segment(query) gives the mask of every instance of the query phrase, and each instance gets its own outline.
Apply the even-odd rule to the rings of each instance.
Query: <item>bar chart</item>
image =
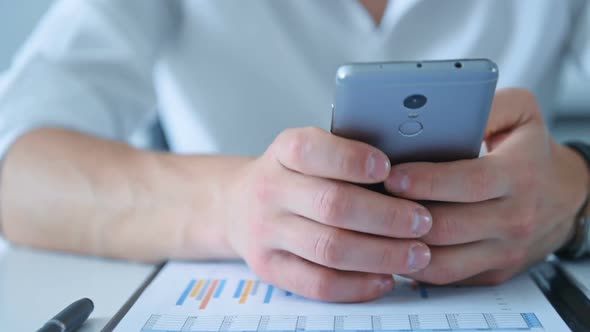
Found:
[[[191,279],[186,286],[180,295],[175,306],[192,305],[197,305],[200,310],[205,310],[211,301],[230,295],[224,293],[228,279]],[[265,304],[270,304],[274,295],[278,292],[282,293],[285,297],[291,297],[294,295],[290,292],[280,290],[271,285],[263,283],[259,280],[254,280],[240,279],[237,283],[231,297],[239,304],[247,304],[249,299],[255,299]]]
[[[498,332],[547,331],[568,331],[566,326],[530,277],[522,275],[502,285],[483,287],[455,286],[441,287],[420,284],[410,279],[395,276],[395,289],[380,297],[363,303],[334,303],[305,298],[260,280],[247,266],[239,263],[221,263],[193,264],[181,262],[167,264],[145,290],[114,331],[119,332],[135,331],[140,332],[220,331],[251,332],[332,332],[339,331],[372,332],[423,332],[456,331],[467,332],[494,331]]]
[[[227,281],[216,279],[217,280],[203,279],[197,280],[193,279],[188,284],[180,296],[176,304],[178,306],[184,305],[186,301],[192,299],[197,301],[200,310],[205,310],[212,298],[220,298],[224,290]]]
[[[509,330],[528,331],[544,331],[543,327],[534,313],[448,313],[446,314],[379,315],[306,316],[284,315],[245,315],[223,316],[184,316],[152,315],[144,325],[142,332],[218,331],[267,332],[324,332],[347,331],[380,332],[399,332],[418,331],[422,332],[441,331],[505,331]]]
[[[231,300],[238,304],[243,305],[247,304],[249,300],[256,301],[255,303],[270,304],[274,296],[280,295],[288,298],[295,297],[293,293],[279,289],[274,286],[255,279],[241,279],[237,280],[217,279],[190,279],[176,302],[176,306],[182,306],[187,305],[196,306],[201,310],[206,310],[210,302],[220,298],[224,301]],[[428,299],[428,292],[425,286],[414,281],[408,280],[400,284],[400,288],[407,288],[418,294],[423,299]],[[226,293],[225,290],[227,284],[234,288]]]

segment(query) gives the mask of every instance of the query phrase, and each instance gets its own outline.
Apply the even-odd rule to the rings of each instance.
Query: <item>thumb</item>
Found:
[[[497,92],[492,104],[490,115],[484,137],[488,150],[492,150],[498,145],[513,131],[528,124],[544,125],[542,115],[539,111],[539,107],[533,94],[527,90],[523,89],[504,89]]]

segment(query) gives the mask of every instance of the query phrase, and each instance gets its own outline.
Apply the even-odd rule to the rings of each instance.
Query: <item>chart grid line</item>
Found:
[[[528,331],[545,331],[538,318],[534,313],[443,313],[439,314],[420,314],[364,315],[312,316],[286,315],[249,315],[213,316],[205,315],[201,316],[151,315],[142,328],[141,332],[159,332],[204,331],[240,331],[244,332],[271,331],[295,331],[299,332],[312,331],[332,332],[341,331],[385,332],[430,331],[503,331],[511,330]],[[481,317],[480,322],[491,322],[484,325],[471,326],[462,324],[471,324],[477,316]],[[404,316],[408,325],[405,327],[399,324]],[[498,326],[497,321],[501,321],[503,326]],[[489,320],[483,320],[485,316]]]

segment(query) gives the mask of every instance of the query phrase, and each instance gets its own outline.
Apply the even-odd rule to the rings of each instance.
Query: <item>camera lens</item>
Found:
[[[427,98],[423,95],[415,94],[417,95],[411,95],[406,98],[405,99],[403,103],[406,108],[413,109],[417,109],[422,107],[426,104],[427,100]]]

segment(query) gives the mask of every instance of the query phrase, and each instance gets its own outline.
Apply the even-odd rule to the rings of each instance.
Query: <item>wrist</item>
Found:
[[[235,188],[234,179],[241,166],[246,163],[249,159],[234,157],[185,155],[156,154],[157,164],[156,174],[166,174],[158,179],[158,201],[165,203],[160,205],[167,211],[164,216],[173,216],[173,221],[166,217],[161,220],[160,227],[167,228],[170,235],[169,246],[165,249],[168,258],[183,259],[214,259],[233,258],[237,257],[230,245],[227,236],[227,231],[233,221],[231,217],[231,199],[239,188]]]
[[[590,172],[587,164],[584,158],[578,153],[567,145],[557,145],[559,150],[557,154],[558,163],[559,173],[568,175],[560,177],[560,184],[563,188],[562,192],[568,192],[569,201],[571,202],[570,208],[568,210],[570,217],[574,218],[581,210],[590,192]]]
[[[582,192],[575,196],[574,202],[576,203],[575,215],[571,220],[567,239],[557,253],[560,257],[567,258],[577,258],[585,254],[589,249],[590,211],[590,207],[589,203],[590,197],[590,146],[574,142],[572,143],[567,143],[562,147],[565,154],[569,155],[569,161],[567,170],[573,174],[577,183],[571,183],[572,188],[580,187]]]

